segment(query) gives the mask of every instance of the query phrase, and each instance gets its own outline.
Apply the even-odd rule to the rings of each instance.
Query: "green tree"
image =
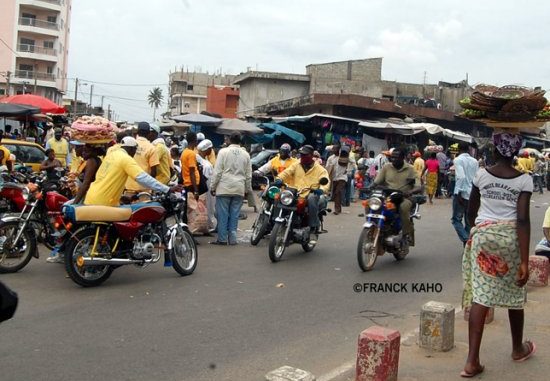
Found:
[[[156,117],[156,110],[160,107],[163,102],[164,96],[163,98],[162,90],[158,87],[156,87],[151,90],[150,91],[147,100],[149,104],[153,109],[153,121],[155,121]]]

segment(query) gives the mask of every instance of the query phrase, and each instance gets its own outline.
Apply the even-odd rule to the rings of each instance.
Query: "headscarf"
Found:
[[[505,157],[509,158],[514,156],[521,149],[523,142],[522,136],[518,134],[502,133],[497,133],[492,136],[493,143],[500,154]]]

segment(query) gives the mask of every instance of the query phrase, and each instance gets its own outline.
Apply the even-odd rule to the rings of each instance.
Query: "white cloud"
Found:
[[[459,21],[455,19],[451,19],[443,23],[435,23],[431,24],[429,29],[433,33],[433,37],[438,40],[443,42],[451,40],[454,41],[458,40],[461,36],[463,31],[463,24]]]

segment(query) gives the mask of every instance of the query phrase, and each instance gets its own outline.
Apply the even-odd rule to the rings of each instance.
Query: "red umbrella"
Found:
[[[64,107],[60,106],[48,99],[44,97],[31,94],[22,94],[20,95],[16,95],[3,98],[0,98],[0,103],[20,104],[33,106],[39,108],[42,113],[61,114],[67,113]]]

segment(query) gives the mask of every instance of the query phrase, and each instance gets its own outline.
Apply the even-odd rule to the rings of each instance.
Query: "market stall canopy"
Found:
[[[46,122],[52,122],[53,118],[48,115],[47,115],[40,113],[36,114],[22,116],[10,117],[8,118],[15,120],[22,122],[23,121]]]
[[[258,127],[262,128],[266,128],[274,131],[280,133],[277,135],[283,134],[289,137],[300,144],[301,144],[306,140],[304,135],[301,133],[276,123],[263,123],[258,126]]]
[[[411,126],[411,124],[400,124],[388,122],[372,121],[364,121],[359,123],[359,126],[371,131],[375,132],[395,134],[404,135],[415,135],[422,132],[426,130],[424,127],[419,127]]]
[[[222,123],[222,119],[213,117],[206,115],[194,113],[180,115],[171,117],[172,120],[179,122],[188,123],[188,124],[204,126],[217,126]]]
[[[260,128],[257,127],[255,123],[251,123],[238,119],[223,119],[222,122],[214,131],[219,134],[224,135],[229,135],[233,133],[240,133],[246,135],[250,135],[263,134],[264,131]]]
[[[36,107],[20,104],[4,103],[0,103],[0,117],[4,117],[8,118],[13,117],[26,116],[40,113],[40,109]]]
[[[31,94],[21,94],[7,97],[0,99],[0,103],[16,104],[21,105],[26,105],[35,107],[40,109],[40,112],[44,113],[57,114],[65,114],[66,112],[65,108],[56,104],[50,100],[44,97]]]
[[[424,129],[427,133],[432,135],[436,135],[440,134],[455,140],[471,143],[474,141],[473,137],[467,134],[457,131],[446,129],[436,124],[428,123],[409,123],[408,125],[416,129]]]

